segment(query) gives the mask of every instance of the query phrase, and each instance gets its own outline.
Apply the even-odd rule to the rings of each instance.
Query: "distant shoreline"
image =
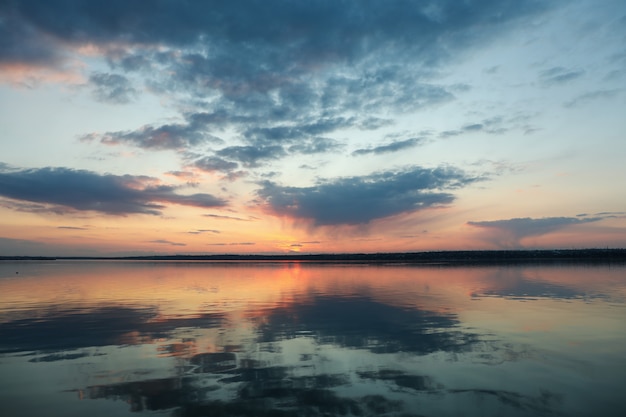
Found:
[[[565,249],[561,250],[489,250],[382,253],[309,254],[283,254],[273,255],[251,254],[179,255],[165,255],[98,257],[84,257],[72,256],[56,257],[34,256],[0,256],[0,261],[43,261],[66,260],[113,260],[136,261],[217,261],[240,262],[283,261],[319,263],[396,263],[419,264],[461,264],[465,265],[476,264],[486,265],[491,264],[544,263],[564,262],[569,263],[626,263],[626,249]]]

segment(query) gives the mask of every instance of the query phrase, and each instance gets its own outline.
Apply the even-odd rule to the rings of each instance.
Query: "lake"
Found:
[[[626,416],[626,265],[416,266],[289,262],[197,262],[83,261],[11,262],[0,262],[0,416],[29,416],[365,416]]]

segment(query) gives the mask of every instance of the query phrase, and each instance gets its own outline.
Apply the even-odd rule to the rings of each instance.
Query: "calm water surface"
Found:
[[[434,267],[282,263],[84,262],[0,262],[0,416],[124,416],[128,415],[201,416],[588,416],[626,416],[626,266],[546,266]]]

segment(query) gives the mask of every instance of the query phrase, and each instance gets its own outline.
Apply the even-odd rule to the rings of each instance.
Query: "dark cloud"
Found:
[[[41,32],[26,19],[22,19],[18,12],[11,7],[7,1],[0,4],[0,66],[4,65],[19,64],[38,66],[50,66],[54,67],[61,64],[63,57],[63,53],[55,44],[53,37]]]
[[[540,79],[543,84],[548,86],[553,85],[563,84],[573,80],[579,78],[584,75],[584,71],[579,69],[574,70],[562,67],[554,67],[540,72]]]
[[[240,136],[238,141],[212,155],[251,167],[295,153],[308,154],[335,151],[342,145],[329,135],[343,128],[376,129],[392,123],[381,115],[402,113],[440,104],[453,99],[458,86],[439,85],[434,81],[441,67],[471,49],[545,11],[550,5],[540,1],[487,0],[479,2],[401,0],[393,3],[325,0],[310,2],[297,2],[285,0],[250,1],[243,5],[226,2],[183,2],[167,0],[149,4],[113,0],[104,4],[75,0],[32,0],[27,2],[11,1],[0,4],[0,29],[8,36],[0,38],[0,62],[54,64],[80,46],[94,47],[106,57],[113,73],[100,73],[92,76],[98,98],[122,103],[132,98],[133,88],[120,72],[135,73],[145,77],[148,88],[157,93],[169,93],[183,110],[185,122],[146,126],[135,130],[89,134],[85,138],[109,144],[126,144],[148,149],[183,149],[214,141],[220,130],[226,128]],[[192,114],[199,109],[207,113]]]
[[[150,214],[160,214],[165,204],[175,204],[200,207],[217,207],[227,205],[224,200],[209,194],[182,195],[177,193],[178,187],[159,184],[155,178],[143,176],[100,174],[83,170],[74,170],[66,168],[42,168],[5,171],[0,171],[0,197],[15,200],[17,205],[11,207],[19,210],[30,211],[52,212],[61,214],[74,211],[93,211],[107,214],[124,215],[137,213]]]
[[[409,139],[392,142],[391,143],[374,147],[359,149],[352,152],[352,155],[357,156],[365,155],[370,154],[379,154],[395,152],[417,146],[423,142],[423,139],[419,138],[409,138]]]
[[[56,227],[59,229],[74,230],[88,230],[90,229],[86,227],[82,227],[66,226],[60,226]]]
[[[313,64],[315,59],[332,59],[339,56],[353,59],[371,48],[394,47],[393,41],[416,52],[415,43],[422,47],[442,36],[451,40],[460,35],[477,37],[479,33],[534,12],[541,6],[541,2],[485,1],[476,4],[451,1],[440,1],[435,3],[404,0],[391,5],[376,3],[321,1],[304,3],[285,0],[270,0],[263,2],[246,2],[245,7],[225,2],[210,4],[199,2],[162,1],[157,4],[130,3],[118,0],[108,2],[106,6],[78,0],[34,0],[26,2],[11,1],[2,3],[1,13],[16,20],[16,27],[30,27],[36,33],[73,43],[152,45],[162,44],[180,47],[203,41],[223,48],[227,46],[266,55],[269,62],[276,47],[288,48],[294,61]],[[225,70],[222,66],[214,71]]]
[[[128,78],[122,75],[109,73],[100,73],[98,72],[91,75],[89,79],[90,83],[94,86],[93,93],[95,97],[98,101],[116,104],[125,104],[131,102],[138,92],[133,88],[131,83]]]
[[[545,235],[571,226],[603,220],[606,216],[598,216],[596,217],[551,217],[532,219],[534,218],[516,218],[503,220],[485,221],[471,221],[467,222],[468,225],[488,230],[494,232],[486,238],[499,247],[519,247],[521,239],[528,237]]]
[[[316,226],[346,224],[350,225],[365,224],[373,220],[408,212],[412,212],[435,206],[446,205],[454,200],[453,194],[443,191],[460,188],[480,179],[453,168],[441,168],[429,169],[417,167],[400,171],[388,171],[360,177],[348,177],[322,181],[312,187],[294,187],[282,186],[268,181],[263,183],[261,188],[257,192],[268,211],[275,215],[310,220]]]

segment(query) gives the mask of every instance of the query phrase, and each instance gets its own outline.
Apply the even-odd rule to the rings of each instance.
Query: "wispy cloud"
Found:
[[[89,80],[93,87],[93,93],[96,100],[114,104],[126,104],[132,101],[137,94],[137,90],[133,88],[131,83],[128,78],[122,75],[118,74],[96,72],[91,75]]]
[[[580,95],[569,101],[564,104],[564,106],[569,108],[582,106],[590,103],[597,100],[604,100],[611,99],[617,96],[624,91],[622,89],[613,89],[609,90],[599,90],[593,91]]]
[[[199,229],[195,230],[186,232],[189,234],[194,234],[194,235],[206,233],[220,234],[221,233],[219,230],[213,229]]]
[[[221,143],[221,139],[217,138],[206,131],[205,127],[209,122],[208,118],[191,117],[191,119],[185,123],[176,123],[159,125],[155,126],[151,125],[146,125],[136,130],[120,131],[115,131],[103,133],[91,133],[84,135],[80,138],[83,142],[98,141],[107,145],[132,145],[140,148],[152,150],[178,150],[183,151],[198,145],[206,143]]]
[[[358,149],[352,152],[352,155],[357,156],[365,155],[370,154],[381,154],[395,152],[414,147],[419,145],[424,142],[424,138],[411,138],[403,140],[395,141],[387,144],[366,148]]]
[[[148,241],[148,243],[153,243],[166,245],[175,246],[186,246],[186,244],[184,243],[174,242],[167,240],[161,239],[158,239],[154,240]]]
[[[548,69],[544,70],[539,73],[539,77],[542,84],[549,86],[564,84],[574,80],[583,76],[585,71],[578,69],[570,69],[562,67],[553,67]]]
[[[203,214],[204,217],[208,217],[216,219],[224,220],[245,221],[249,221],[254,220],[250,217],[248,218],[244,218],[233,216],[222,215],[212,214]]]
[[[252,246],[256,244],[255,242],[236,242],[234,243],[210,243],[207,245],[212,246]]]

